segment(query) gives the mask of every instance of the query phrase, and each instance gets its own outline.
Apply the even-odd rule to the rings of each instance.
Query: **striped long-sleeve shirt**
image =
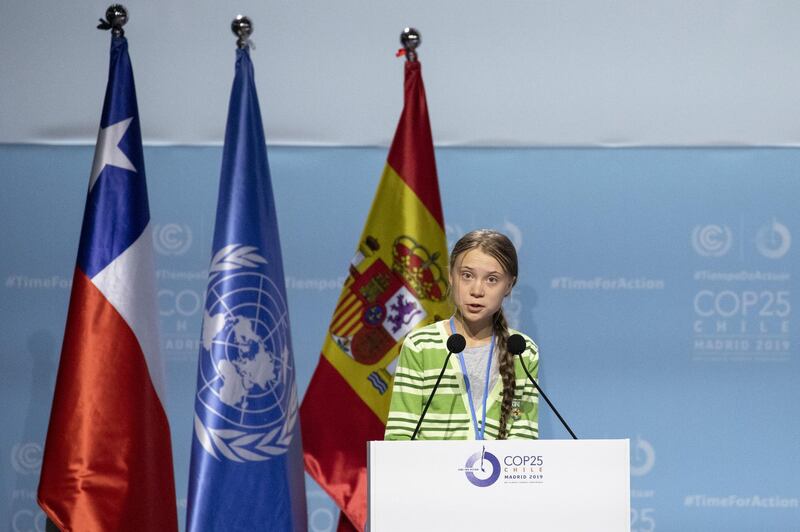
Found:
[[[441,321],[416,330],[409,334],[403,343],[395,375],[385,437],[388,441],[410,439],[412,434],[443,365],[447,354],[446,341],[450,335],[447,321]],[[417,439],[475,439],[476,435],[471,417],[467,392],[458,356],[453,354],[422,424]],[[511,415],[509,419],[509,438],[526,439],[538,439],[538,393],[533,385],[528,381],[519,357],[515,357],[516,386]],[[485,439],[497,439],[502,398],[502,379],[498,379],[495,385],[489,392],[487,405]],[[536,379],[538,371],[538,348],[530,338],[524,335],[527,347],[522,356],[529,371]],[[482,418],[481,405],[475,405],[478,421]],[[518,333],[511,329],[510,334]]]

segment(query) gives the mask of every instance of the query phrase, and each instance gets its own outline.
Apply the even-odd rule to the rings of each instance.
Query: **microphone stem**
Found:
[[[417,435],[419,431],[423,420],[441,380],[446,369],[450,358],[452,354],[449,350],[446,358],[436,382],[434,387],[424,407],[423,411],[414,431],[412,435],[411,440],[415,440]]]
[[[567,430],[573,439],[577,440],[577,437],[569,426],[549,399],[545,393],[540,387],[527,368],[524,361],[520,353],[520,361],[523,368],[529,379],[533,384],[540,394],[545,400],[554,413],[555,413],[562,424]]]

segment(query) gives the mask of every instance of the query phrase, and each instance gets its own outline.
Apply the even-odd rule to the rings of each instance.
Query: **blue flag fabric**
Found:
[[[236,66],[225,136],[215,229],[199,355],[187,513],[187,531],[306,530],[305,493],[295,379],[285,285],[275,209],[262,124],[249,50],[237,49]]]

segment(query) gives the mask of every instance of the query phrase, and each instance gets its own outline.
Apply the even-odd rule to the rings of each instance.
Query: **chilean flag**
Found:
[[[164,381],[158,341],[155,276],[150,221],[141,136],[132,70],[125,37],[112,37],[109,77],[89,186],[66,327],[46,443],[37,500],[48,517],[62,530],[95,531],[163,531],[178,530],[169,425],[164,409]]]

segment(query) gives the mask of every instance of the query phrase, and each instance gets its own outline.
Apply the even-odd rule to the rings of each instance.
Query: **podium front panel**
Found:
[[[485,531],[505,527],[514,530],[617,532],[630,530],[629,440],[619,440],[399,441],[375,441],[368,444],[369,468],[368,529],[372,532],[424,530]]]

